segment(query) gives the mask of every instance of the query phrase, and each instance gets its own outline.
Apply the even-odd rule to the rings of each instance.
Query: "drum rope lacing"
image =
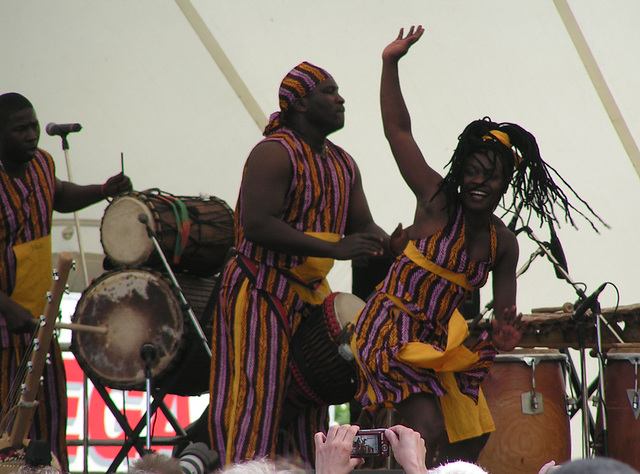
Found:
[[[149,190],[160,199],[169,205],[173,212],[176,221],[177,229],[176,240],[173,259],[173,264],[179,264],[182,255],[187,245],[191,227],[186,205],[177,197],[169,193],[163,192],[156,188]]]

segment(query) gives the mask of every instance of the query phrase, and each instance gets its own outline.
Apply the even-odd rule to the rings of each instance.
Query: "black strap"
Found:
[[[257,288],[256,289],[261,293],[273,312],[278,316],[278,321],[289,339],[291,339],[291,330],[288,322],[284,314],[283,315],[284,308],[278,305],[274,296],[265,290]],[[238,253],[234,256],[236,262],[243,273],[251,283],[255,286],[257,280],[255,274],[249,266],[250,263],[246,257]]]

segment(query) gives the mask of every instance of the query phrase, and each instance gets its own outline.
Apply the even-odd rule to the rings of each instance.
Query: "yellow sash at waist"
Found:
[[[469,397],[460,392],[453,373],[466,370],[479,360],[479,355],[462,345],[469,333],[467,322],[459,311],[455,310],[450,319],[448,326],[447,346],[443,352],[429,344],[420,342],[413,342],[405,343],[397,353],[397,358],[406,364],[429,369],[436,371],[436,375],[446,392],[440,399],[448,435],[450,442],[456,442],[496,430],[484,396],[480,389],[477,404]],[[400,308],[407,311],[399,298],[391,295],[386,295]]]
[[[455,310],[450,319],[448,325],[447,346],[443,352],[429,344],[417,341],[405,343],[397,353],[398,359],[407,364],[442,372],[458,372],[466,369],[478,361],[480,356],[466,348],[463,344],[469,333],[468,326],[464,318],[459,311]],[[398,307],[407,313],[411,314],[399,298],[392,295],[386,296]]]
[[[315,282],[314,289],[299,283],[296,283],[295,279],[289,279],[293,287],[303,301],[308,303],[320,305],[331,292],[330,286],[326,278],[334,263],[334,259],[329,258],[311,257],[307,257],[303,263],[289,270],[288,273],[301,280],[310,284]],[[333,242],[337,242],[341,239],[339,234],[324,232],[304,232],[308,235],[326,241]]]

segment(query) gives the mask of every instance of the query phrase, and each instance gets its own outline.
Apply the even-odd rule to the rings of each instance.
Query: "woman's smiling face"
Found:
[[[487,152],[478,152],[471,155],[466,158],[463,168],[462,177],[462,182],[460,190],[462,203],[469,209],[473,210],[493,212],[497,206],[505,191],[506,186],[504,180],[501,160],[496,157],[491,151]]]

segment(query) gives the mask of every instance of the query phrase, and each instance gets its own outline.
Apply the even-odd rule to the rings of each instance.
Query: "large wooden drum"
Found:
[[[106,328],[106,333],[74,332],[72,339],[71,349],[83,371],[94,381],[107,387],[124,390],[144,390],[146,379],[145,364],[141,356],[141,348],[145,343],[153,344],[157,353],[151,365],[154,386],[164,388],[167,393],[186,396],[199,395],[209,390],[210,358],[180,299],[176,289],[168,278],[160,273],[142,269],[125,269],[105,273],[84,291],[76,307],[72,322],[85,325]],[[216,278],[205,278],[187,275],[178,275],[177,279],[205,335],[210,338],[212,331],[212,315],[215,302],[213,296]]]
[[[493,474],[537,473],[544,464],[552,460],[559,464],[570,459],[571,451],[570,426],[566,405],[563,365],[568,357],[556,350],[544,349],[526,349],[498,355],[482,387],[496,427],[480,455],[477,463]]]
[[[289,401],[296,406],[321,405],[337,405],[352,400],[357,388],[356,373],[357,368],[345,331],[348,325],[365,306],[365,302],[358,297],[350,293],[335,292],[330,294],[320,306],[303,320],[293,336],[290,344],[291,364],[293,379],[288,395]]]
[[[225,202],[215,197],[196,197],[174,196],[156,189],[139,192],[132,192],[115,198],[106,209],[101,222],[101,242],[106,255],[117,265],[133,267],[161,267],[161,262],[154,245],[141,218],[147,221],[168,261],[174,270],[207,276],[217,273],[224,264],[228,252],[234,241],[234,231],[233,212]]]
[[[640,471],[640,401],[639,384],[640,344],[622,344],[609,350],[606,355],[606,364],[604,374],[605,404],[607,415],[607,423],[609,456],[627,463],[636,469]]]

